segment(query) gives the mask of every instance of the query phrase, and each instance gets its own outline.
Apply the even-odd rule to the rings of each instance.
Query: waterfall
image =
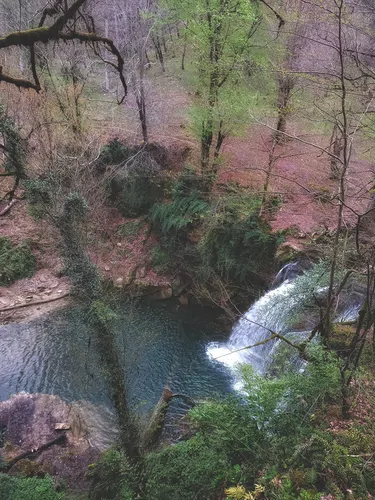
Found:
[[[288,330],[287,321],[291,315],[292,310],[298,299],[298,295],[293,293],[296,284],[287,280],[281,284],[268,292],[256,302],[251,307],[241,318],[235,326],[229,339],[225,344],[211,343],[207,349],[207,353],[211,358],[223,363],[233,369],[239,363],[251,363],[257,371],[263,372],[266,370],[275,341],[270,342],[250,349],[243,349],[248,346],[256,344],[266,339],[271,336],[273,331],[284,335]]]
[[[237,365],[241,363],[250,364],[260,373],[265,373],[272,360],[274,351],[282,341],[276,339],[253,348],[248,348],[272,336],[273,332],[301,340],[309,332],[305,331],[294,331],[290,324],[293,317],[298,309],[298,302],[305,299],[312,293],[311,289],[303,292],[297,285],[299,280],[298,275],[309,273],[309,271],[304,270],[294,262],[283,267],[276,277],[273,283],[273,288],[251,306],[249,310],[243,315],[234,327],[227,343],[210,343],[207,348],[207,354],[211,359],[222,363],[234,371]],[[354,320],[357,316],[363,300],[359,294],[347,291],[338,302],[335,321],[343,321]],[[318,292],[324,295],[326,288],[315,288],[314,294]],[[298,364],[291,360],[297,369]]]

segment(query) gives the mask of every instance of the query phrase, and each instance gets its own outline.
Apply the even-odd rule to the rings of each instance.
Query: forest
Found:
[[[0,0],[0,500],[353,500],[375,497],[375,0]]]

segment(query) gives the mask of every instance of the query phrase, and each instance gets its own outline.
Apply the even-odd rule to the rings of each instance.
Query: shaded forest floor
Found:
[[[278,207],[269,218],[273,230],[287,230],[286,244],[301,251],[318,235],[336,230],[337,194],[334,181],[330,179],[330,162],[320,150],[294,139],[290,139],[275,150],[277,159],[271,175],[270,191],[278,197]],[[114,208],[103,207],[99,216],[92,220],[90,254],[93,260],[99,267],[103,276],[111,280],[121,289],[136,281],[147,291],[147,286],[154,290],[172,288],[175,277],[157,274],[151,264],[152,247],[157,243],[154,236],[149,234],[146,223],[136,238],[127,239],[119,236],[118,228],[127,221]],[[2,308],[65,294],[69,287],[66,278],[61,277],[62,266],[57,246],[58,236],[47,223],[36,223],[28,213],[28,201],[20,199],[6,216],[0,217],[0,233],[17,243],[24,239],[30,239],[37,262],[37,272],[33,278],[23,280],[8,287],[0,287],[0,307]],[[186,164],[199,165],[199,144],[189,127],[188,107],[195,97],[186,91],[182,81],[169,74],[155,73],[147,84],[150,139],[168,149],[170,160],[169,171],[172,176],[181,171]],[[262,191],[270,154],[272,130],[260,124],[253,124],[243,136],[226,138],[222,153],[222,162],[215,188],[216,195],[220,196],[223,188],[229,184],[248,187],[255,191]],[[130,95],[124,105],[118,106],[112,96],[93,89],[84,99],[85,110],[84,121],[85,136],[100,148],[110,140],[116,138],[129,144],[142,144],[134,98]],[[54,113],[53,102],[47,105],[44,97],[28,92],[20,93],[11,89],[5,97],[16,118],[20,118],[29,126],[24,126],[23,134],[31,136],[31,169],[38,173],[42,168],[43,159],[40,155],[40,144],[33,143],[33,132],[37,123]],[[344,209],[344,225],[353,228],[357,220],[356,212],[364,212],[370,201],[369,191],[374,172],[370,162],[361,158],[360,151],[355,151],[348,177],[347,203],[351,208]],[[287,133],[325,149],[329,143],[329,137],[303,130],[303,125],[294,121],[291,116]],[[3,312],[3,321],[27,315],[21,310],[10,315]],[[0,198],[10,188],[5,178],[0,183]],[[70,137],[65,127],[56,124],[66,141]],[[48,140],[44,145],[45,149],[58,147],[56,140],[48,145]],[[42,313],[51,306],[44,305],[37,310]]]

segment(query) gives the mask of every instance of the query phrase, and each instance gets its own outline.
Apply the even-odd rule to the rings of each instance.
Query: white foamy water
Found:
[[[287,320],[290,316],[292,310],[298,299],[298,295],[293,293],[295,287],[294,283],[286,281],[278,287],[269,291],[265,295],[252,305],[234,327],[231,336],[226,344],[212,343],[207,347],[207,353],[210,358],[224,364],[235,371],[237,365],[241,363],[251,363],[257,371],[264,372],[270,360],[275,341],[268,342],[262,345],[250,348],[250,347],[263,341],[272,336],[274,332],[282,334],[286,329]]]
[[[264,374],[270,365],[275,352],[283,340],[276,339],[261,344],[275,333],[290,337],[294,341],[300,341],[308,335],[309,331],[293,331],[290,327],[290,321],[295,313],[298,302],[307,298],[304,294],[311,292],[302,292],[294,280],[298,269],[296,264],[288,264],[279,272],[274,281],[277,286],[269,291],[251,306],[249,310],[244,314],[234,327],[231,335],[227,343],[212,343],[208,345],[206,352],[210,359],[222,363],[232,371],[235,389],[241,390],[242,384],[237,368],[241,364],[251,364],[258,373]],[[345,294],[338,301],[335,321],[351,321],[355,320],[362,305],[362,301],[358,294]],[[324,299],[328,287],[315,289],[315,294],[321,294]],[[296,369],[301,368],[303,362],[298,363],[295,358],[290,360]]]

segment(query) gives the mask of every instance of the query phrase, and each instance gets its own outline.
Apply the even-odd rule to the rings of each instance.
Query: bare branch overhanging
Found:
[[[72,29],[68,26],[68,22],[73,19],[78,15],[83,16],[79,10],[83,6],[87,0],[75,0],[69,8],[64,11],[62,4],[62,0],[57,0],[52,7],[44,10],[38,27],[33,29],[12,32],[0,39],[0,50],[11,47],[27,47],[30,51],[30,64],[33,77],[33,81],[28,79],[14,77],[3,72],[3,67],[0,65],[0,81],[17,86],[20,89],[32,89],[39,93],[41,86],[38,75],[35,57],[35,45],[38,43],[47,43],[60,40],[67,41],[76,40],[93,46],[103,45],[109,53],[115,57],[117,62],[112,65],[118,72],[122,86],[124,90],[124,95],[120,101],[122,103],[127,93],[127,87],[124,75],[124,60],[112,39],[98,35],[94,32],[89,31],[83,32]],[[45,25],[46,20],[61,13],[53,23],[49,27]]]

